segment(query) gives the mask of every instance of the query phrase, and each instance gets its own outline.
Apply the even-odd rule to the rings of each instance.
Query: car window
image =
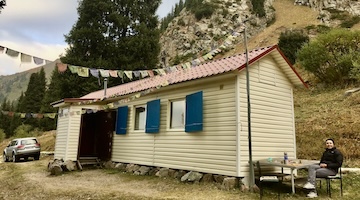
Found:
[[[12,141],[10,145],[11,146],[15,146],[17,141],[15,140],[16,141]]]
[[[26,140],[22,140],[21,142],[21,145],[27,145],[36,144],[37,143],[36,139],[30,139]]]

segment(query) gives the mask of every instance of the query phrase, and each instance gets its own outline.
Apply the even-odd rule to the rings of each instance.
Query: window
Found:
[[[31,139],[27,140],[23,140],[21,141],[21,145],[27,145],[36,144],[37,143],[36,139]]]
[[[134,129],[137,130],[145,130],[146,114],[146,106],[144,105],[140,106],[135,107],[135,125]]]
[[[171,101],[170,104],[170,129],[184,129],[185,125],[185,100],[178,100],[176,101]]]
[[[196,93],[190,94],[185,97],[185,99],[177,100],[173,100],[169,102],[169,117],[169,129],[181,129],[187,132],[195,132],[203,130],[203,92],[201,91]]]

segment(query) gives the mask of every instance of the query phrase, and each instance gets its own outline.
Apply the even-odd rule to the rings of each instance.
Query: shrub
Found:
[[[305,33],[303,31],[297,30],[288,30],[286,31],[281,33],[279,39],[279,47],[292,64],[294,64],[296,60],[296,54],[301,47],[305,44],[309,42],[309,36]]]
[[[339,85],[346,84],[354,80],[353,79],[352,75],[360,62],[360,46],[358,45],[360,42],[360,31],[351,31],[344,29],[334,29],[327,33],[319,35],[316,40],[313,41],[306,45],[298,52],[297,57],[300,65],[304,67],[308,71],[312,73],[322,82],[328,84],[337,84]]]
[[[358,16],[354,16],[349,19],[347,19],[341,22],[340,26],[343,28],[350,28],[354,26],[356,24],[360,22],[360,17]]]
[[[343,11],[338,10],[334,9],[325,9],[330,12],[331,16],[330,15],[330,19],[335,20],[346,20],[348,16],[347,13],[346,13]]]
[[[266,23],[267,28],[268,27],[275,23],[276,21],[276,17],[274,16],[270,18],[269,18]]]
[[[181,26],[185,26],[185,20],[184,22],[183,18],[182,18],[178,20],[177,24]]]
[[[259,16],[260,17],[264,17],[266,15],[264,7],[264,4],[265,0],[251,0],[251,2],[253,6],[253,13]]]
[[[31,125],[23,124],[16,128],[14,136],[17,138],[30,137],[34,136],[31,131],[33,131],[33,127]]]
[[[208,3],[203,4],[200,8],[199,6],[195,11],[195,13],[194,13],[197,20],[200,20],[205,17],[206,18],[207,18],[211,17],[214,12],[216,9],[217,8],[213,5]]]
[[[330,31],[332,29],[328,26],[324,25],[318,25],[316,30],[317,30],[318,33],[326,33]]]

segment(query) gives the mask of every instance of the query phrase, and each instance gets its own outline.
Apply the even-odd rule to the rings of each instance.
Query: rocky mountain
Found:
[[[168,66],[172,65],[176,62],[186,62],[204,55],[213,49],[224,43],[224,39],[230,34],[234,32],[241,32],[245,25],[247,30],[248,44],[248,49],[252,49],[265,46],[276,44],[281,32],[291,29],[305,29],[311,26],[325,25],[328,26],[337,26],[342,19],[360,15],[360,2],[352,0],[264,0],[265,16],[259,17],[253,13],[254,8],[251,4],[252,0],[204,0],[215,5],[216,9],[211,17],[197,20],[194,14],[184,8],[177,17],[169,24],[167,29],[163,33],[160,40],[162,51],[159,59],[162,66]],[[39,71],[41,67],[8,76],[0,76],[0,103],[5,97],[11,101],[17,99],[21,93],[25,91],[31,74]],[[233,46],[229,46],[220,56],[227,56],[244,52],[244,45],[242,35],[235,38]],[[47,77],[49,78],[56,62],[54,62],[43,66]],[[360,25],[354,25],[355,29],[359,29]]]
[[[213,0],[206,0],[206,2],[210,2],[215,5],[216,10],[211,17],[198,20],[189,11],[185,9],[181,11],[180,15],[173,20],[161,37],[162,51],[160,57],[163,66],[177,64],[178,60],[184,62],[201,56],[223,43],[224,38],[235,30],[240,30],[239,26],[246,26],[248,38],[252,39],[257,38],[259,46],[252,44],[248,46],[255,48],[277,43],[277,39],[281,32],[286,30],[295,28],[302,29],[312,26],[322,25],[326,26],[335,27],[345,20],[351,20],[352,17],[360,16],[360,2],[352,0],[264,0],[264,4],[265,16],[259,17],[255,14],[253,5],[251,0],[225,0],[221,1]],[[268,30],[277,31],[268,34],[277,36],[276,40],[270,40],[262,33]],[[242,45],[243,38],[241,36],[237,41],[237,45]],[[279,21],[286,22],[281,24],[277,23]],[[233,52],[231,48],[226,50]],[[287,9],[280,13],[283,8]],[[250,19],[245,23],[246,19]],[[258,38],[260,34],[262,38]],[[233,48],[237,48],[236,44]]]
[[[214,13],[208,18],[203,18],[198,21],[192,12],[184,8],[180,13],[180,15],[171,22],[166,30],[162,35],[160,41],[162,45],[162,49],[160,57],[161,63],[164,66],[174,65],[178,61],[182,62],[202,56],[221,45],[226,37],[235,31],[240,32],[243,30],[243,26],[247,26],[247,33],[249,37],[255,35],[265,29],[275,18],[275,11],[272,6],[274,0],[265,0],[264,6],[265,12],[265,16],[260,18],[251,13],[253,9],[250,1],[246,0],[223,0],[221,1],[207,0],[216,8]],[[241,37],[236,39],[242,40]]]

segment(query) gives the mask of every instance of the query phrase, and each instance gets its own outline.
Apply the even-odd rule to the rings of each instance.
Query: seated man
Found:
[[[309,189],[313,190],[307,195],[307,197],[312,198],[317,197],[316,186],[315,187],[316,182],[316,178],[324,178],[328,176],[332,176],[337,174],[339,169],[342,165],[343,160],[343,156],[341,152],[337,149],[336,150],[335,144],[333,139],[327,139],[325,143],[326,143],[326,149],[322,156],[319,164],[309,166],[308,173],[308,181],[304,186],[305,189]]]

